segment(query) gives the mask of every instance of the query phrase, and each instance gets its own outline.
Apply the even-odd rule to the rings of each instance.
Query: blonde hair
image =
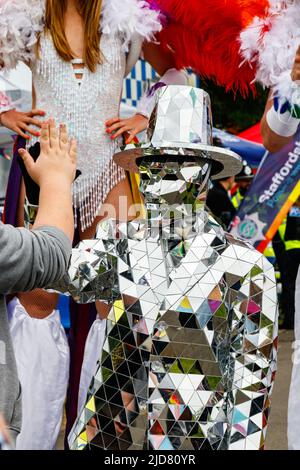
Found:
[[[84,22],[84,38],[83,59],[85,64],[91,72],[95,72],[98,64],[102,64],[102,57],[100,47],[101,32],[100,31],[100,23],[102,0],[78,0],[78,10]],[[67,4],[67,0],[46,0],[45,27],[45,31],[51,34],[56,51],[63,60],[70,61],[75,57],[66,38],[64,24],[64,20]]]

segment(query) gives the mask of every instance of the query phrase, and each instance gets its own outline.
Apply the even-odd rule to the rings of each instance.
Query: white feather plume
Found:
[[[253,63],[256,68],[256,80],[266,87],[272,88],[275,94],[279,96],[281,100],[288,100],[293,105],[300,105],[300,89],[298,85],[291,80],[291,72],[297,50],[300,44],[300,0],[289,0],[283,1],[271,0],[269,13],[267,18],[263,20],[255,18],[250,26],[249,26],[240,34],[241,48],[241,52],[244,59]]]
[[[43,30],[43,24],[45,0],[0,0],[0,66],[7,69],[15,67],[18,61],[29,62],[34,56],[34,46],[37,41],[37,34]]]
[[[131,39],[131,38],[138,34],[147,40],[152,39],[154,34],[160,31],[162,27],[159,18],[159,12],[153,10],[149,8],[149,4],[145,1],[141,0],[104,0],[102,8],[103,13],[101,23],[102,21],[101,27],[103,34],[121,34],[124,41],[123,48],[127,53]]]
[[[17,65],[18,61],[30,62],[34,58],[34,46],[37,41],[38,33],[43,32],[44,24],[45,0],[0,0],[0,67],[7,69],[13,68]],[[103,33],[110,34],[121,34],[123,38],[123,49],[127,52],[132,38],[138,35],[145,39],[150,40],[156,32],[161,31],[161,26],[159,18],[159,12],[150,9],[149,4],[143,0],[104,0],[102,7],[102,15],[100,27]]]

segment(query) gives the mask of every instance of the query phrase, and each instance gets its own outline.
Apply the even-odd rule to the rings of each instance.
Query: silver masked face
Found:
[[[211,168],[211,162],[207,159],[199,157],[163,155],[164,156],[144,156],[138,161],[140,177],[140,192],[144,195],[146,203],[168,205],[193,204],[205,191]]]

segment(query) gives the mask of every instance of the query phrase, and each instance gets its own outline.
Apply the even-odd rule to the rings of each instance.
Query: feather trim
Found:
[[[262,20],[254,19],[251,25],[242,32],[240,36],[241,46],[241,53],[245,61],[251,62],[256,70],[255,79],[264,86],[272,88],[275,94],[283,101],[287,100],[293,105],[300,105],[300,93],[299,86],[291,80],[291,72],[298,47],[300,43],[300,0],[288,1],[281,1],[271,0],[268,15]]]
[[[161,30],[160,13],[150,8],[148,1],[138,0],[104,0],[102,7],[102,16],[101,29],[104,34],[121,34],[124,40],[123,49],[127,52],[132,38],[137,34],[146,39],[147,40],[151,40],[155,34]]]
[[[37,42],[38,34],[44,30],[44,23],[45,0],[0,0],[0,66],[7,69],[15,67],[19,61],[30,62],[34,57],[34,47]],[[160,13],[150,8],[148,2],[143,0],[104,0],[102,7],[102,17],[100,26],[104,34],[121,34],[124,40],[123,49],[127,52],[132,38],[138,34],[143,38],[147,40],[152,39],[153,35],[161,30]]]
[[[256,62],[258,54],[262,46],[262,41],[264,36],[272,27],[273,23],[277,17],[280,12],[283,3],[279,0],[268,0],[268,7],[265,8],[265,14],[262,16],[254,15],[249,23],[246,28],[242,30],[239,38],[240,46],[240,52],[245,61],[252,62]]]
[[[16,66],[18,61],[30,62],[34,57],[34,46],[37,41],[37,35],[43,30],[44,24],[44,16],[45,0],[0,0],[0,66],[8,69]]]
[[[240,46],[238,41],[241,31],[252,21],[253,17],[263,18],[269,6],[269,0],[188,0],[149,0],[152,6],[160,9],[168,20],[159,37],[162,46],[171,48],[175,52],[176,68],[189,67],[202,76],[214,79],[217,84],[224,86],[228,90],[239,91],[244,95],[246,95],[255,76],[255,69],[247,62],[242,63],[242,58],[239,50]]]

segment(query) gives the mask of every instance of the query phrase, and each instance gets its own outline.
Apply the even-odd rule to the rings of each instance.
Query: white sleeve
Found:
[[[285,137],[291,137],[296,134],[300,121],[298,118],[292,116],[289,110],[285,111],[285,112],[281,114],[279,110],[275,110],[274,106],[272,106],[266,115],[266,120],[269,127],[274,133],[280,136]]]
[[[43,31],[44,25],[44,14],[45,0],[0,0],[0,68],[9,69],[16,67],[17,63],[20,61],[27,63],[34,57],[34,47],[37,42],[38,34]]]
[[[142,50],[143,40],[144,40],[142,36],[138,34],[135,34],[132,38],[131,42],[129,46],[129,50],[127,55],[125,73],[125,77],[129,74],[136,63],[141,56]]]

